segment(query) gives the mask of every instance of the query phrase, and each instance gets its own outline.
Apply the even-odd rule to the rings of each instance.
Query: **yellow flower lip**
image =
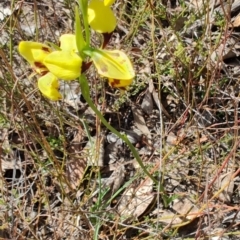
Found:
[[[52,73],[59,78],[66,80],[73,80],[80,76],[81,74],[82,59],[75,53],[66,51],[55,51],[48,55],[44,60],[44,64],[49,70]]]
[[[49,69],[49,71],[59,78],[63,79],[64,80],[73,80],[80,76],[81,74],[82,59],[80,57],[76,52],[77,52],[77,48],[75,35],[71,34],[65,34],[60,37],[60,45],[61,51],[54,51],[46,56],[43,62],[45,66]]]

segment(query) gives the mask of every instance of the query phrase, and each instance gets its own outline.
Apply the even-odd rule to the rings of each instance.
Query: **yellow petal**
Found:
[[[31,65],[36,67],[35,64],[36,63],[42,64],[44,59],[51,51],[50,47],[47,46],[47,45],[36,42],[28,41],[21,41],[18,48],[19,52],[30,64]]]
[[[133,79],[124,80],[120,79],[108,79],[108,82],[111,87],[116,88],[125,88],[131,84],[133,80]]]
[[[113,12],[110,8],[109,6],[105,6],[105,2],[104,2],[100,0],[91,0],[88,7],[88,21],[91,28],[96,31],[100,33],[109,33],[113,32],[116,26],[116,17],[115,17]],[[106,1],[107,4],[111,3],[113,1]]]
[[[115,1],[116,0],[104,0],[104,5],[110,7]]]
[[[90,51],[86,51],[86,55],[87,54],[92,57],[90,58],[93,60],[94,64],[97,69],[99,74],[110,79],[118,79],[127,80],[132,79],[136,76],[135,75],[132,65],[129,59],[125,53],[121,51],[117,50],[110,51],[97,49],[93,49]]]
[[[76,39],[75,35],[71,34],[63,34],[60,38],[60,48],[64,51],[76,52],[77,50]]]
[[[51,73],[47,73],[47,74],[38,79],[38,87],[40,91],[41,91],[43,95],[51,100],[60,100],[62,97],[58,90],[59,86],[59,83],[57,78]]]
[[[82,59],[75,53],[73,53],[66,51],[55,51],[50,54],[44,59],[44,63],[48,70],[55,75],[55,76],[64,80],[73,80],[80,76],[81,74]]]

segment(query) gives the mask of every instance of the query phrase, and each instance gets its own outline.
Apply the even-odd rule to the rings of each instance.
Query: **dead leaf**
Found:
[[[197,208],[195,204],[194,204],[186,197],[182,197],[184,198],[174,200],[173,202],[173,206],[172,207],[175,211],[188,219],[192,219],[196,217],[199,213],[199,209]]]
[[[233,172],[228,172],[228,173],[220,175],[219,179],[216,183],[217,191],[221,189],[221,188],[225,188],[224,189],[219,195],[218,198],[225,203],[227,203],[231,202],[232,198],[233,191],[234,187],[234,179],[232,179]]]
[[[168,137],[167,135],[166,143],[168,143],[170,145],[175,146],[178,142],[178,138],[173,132],[169,132]]]
[[[156,196],[152,193],[153,187],[153,182],[152,180],[148,178],[147,180],[142,181],[138,187],[136,188],[132,187],[126,190],[123,194],[123,196],[118,206],[118,213],[125,219],[132,219],[132,217],[136,218],[143,214],[151,203],[155,197]]]
[[[233,37],[229,37],[228,39],[227,37],[226,43],[223,43],[218,46],[216,50],[212,52],[211,59],[215,62],[219,60],[220,59],[225,60],[230,59],[236,57],[238,57],[240,54],[240,47],[238,39],[236,39]],[[230,64],[230,63],[231,62],[227,63]]]
[[[160,111],[162,111],[165,116],[170,119],[171,119],[171,117],[168,113],[166,109],[164,107],[160,101],[158,94],[154,88],[152,94],[153,99],[159,110]]]
[[[142,102],[141,107],[144,112],[149,115],[151,115],[153,110],[153,104],[152,95],[149,90],[148,88],[145,93],[145,95]]]
[[[107,193],[104,196],[102,200],[102,202],[103,204],[109,201],[109,200],[120,187],[123,184],[125,176],[125,169],[124,164],[120,163],[117,163],[113,170],[112,174],[107,178],[102,178],[101,181],[101,189],[109,189]],[[100,188],[96,188],[98,189],[91,195],[91,198],[95,197],[98,194],[100,190]],[[110,172],[110,169],[109,170]]]
[[[145,135],[146,135],[148,139],[151,139],[151,134],[147,126],[144,118],[140,109],[136,107],[132,107],[132,111],[134,119],[134,123],[137,128]]]
[[[113,194],[118,190],[123,183],[124,182],[125,174],[125,169],[123,164],[122,164],[112,173],[111,178],[114,179],[113,184],[112,182],[112,186],[111,193]]]
[[[68,149],[68,158],[66,164],[66,176],[69,182],[72,189],[76,189],[79,185],[82,180],[85,170],[87,166],[87,159],[83,157],[81,153],[82,149],[81,142],[82,142],[83,134],[83,129],[79,128],[77,133],[71,143]]]
[[[75,158],[69,161],[67,161],[66,166],[66,175],[72,189],[76,189],[79,185],[82,180],[82,179],[84,175],[85,170],[87,166],[86,159],[78,157],[79,158]]]
[[[118,154],[120,150],[123,147],[118,143],[122,141],[121,140],[114,142],[107,145],[105,149],[104,158],[106,163],[108,164],[112,164],[116,162],[119,158],[119,154]]]
[[[120,187],[123,184],[125,176],[125,169],[123,164],[118,164],[118,167],[116,168],[115,169],[104,185],[105,186],[107,186],[111,188],[111,195],[113,195]]]
[[[143,133],[139,130],[135,128],[136,129],[130,130],[125,130],[125,133],[127,137],[132,144],[136,144],[137,143],[141,140],[142,134]]]
[[[240,15],[237,15],[233,23],[231,24],[235,27],[239,27],[240,25]]]

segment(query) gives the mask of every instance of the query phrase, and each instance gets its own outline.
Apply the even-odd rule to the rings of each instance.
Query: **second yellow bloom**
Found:
[[[91,28],[96,31],[100,33],[109,33],[113,32],[116,27],[117,21],[115,16],[111,8],[109,7],[116,1],[114,0],[91,0],[88,6],[88,21]]]

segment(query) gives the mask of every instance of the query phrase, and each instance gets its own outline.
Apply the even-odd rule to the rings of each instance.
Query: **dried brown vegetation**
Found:
[[[240,27],[240,3],[236,0],[214,0],[116,1],[114,9],[118,17],[118,26],[114,33],[108,48],[116,48],[124,50],[131,56],[137,77],[127,93],[123,95],[111,88],[92,71],[88,73],[91,97],[109,123],[127,136],[137,149],[148,171],[159,181],[158,186],[145,175],[124,143],[105,128],[84,101],[77,81],[70,84],[62,84],[61,88],[65,93],[65,99],[58,103],[45,100],[37,90],[35,77],[30,79],[31,70],[17,52],[17,44],[22,40],[58,43],[59,36],[63,33],[73,32],[74,18],[72,1],[40,0],[0,1],[0,134],[1,141],[0,182],[0,239],[188,239],[240,239],[240,215],[239,211],[240,195],[239,163],[240,157],[239,123]],[[93,35],[93,45],[99,43],[99,35]]]

